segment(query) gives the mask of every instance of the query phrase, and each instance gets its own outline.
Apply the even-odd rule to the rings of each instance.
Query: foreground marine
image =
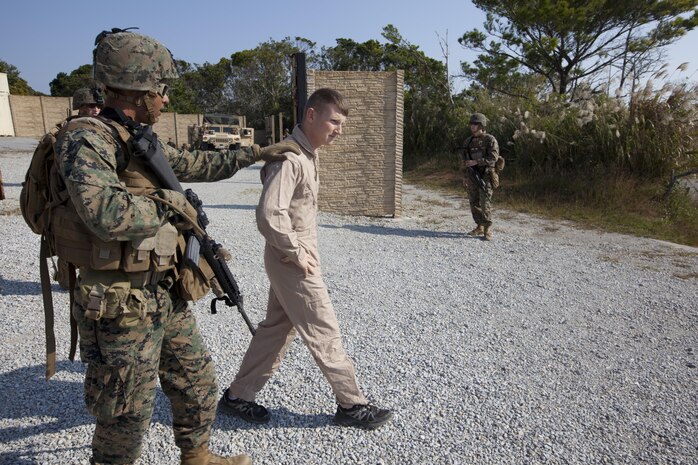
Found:
[[[181,465],[252,464],[248,455],[225,458],[208,451],[208,443],[216,409],[217,388],[214,367],[187,301],[202,297],[209,290],[209,277],[187,269],[182,258],[184,244],[183,233],[191,227],[197,213],[180,192],[163,188],[146,161],[135,155],[133,127],[155,124],[168,100],[168,80],[178,77],[170,51],[158,41],[141,34],[115,29],[98,35],[94,52],[94,75],[106,88],[105,106],[99,117],[78,118],[69,122],[58,134],[55,149],[58,171],[70,200],[53,213],[59,224],[51,225],[57,252],[78,268],[72,313],[78,324],[81,360],[86,364],[85,399],[88,410],[96,418],[91,464],[133,464],[138,460],[152,414],[158,379],[171,404],[175,442],[181,450]],[[181,182],[215,181],[228,178],[255,161],[260,147],[218,152],[182,151],[159,142],[163,154]]]

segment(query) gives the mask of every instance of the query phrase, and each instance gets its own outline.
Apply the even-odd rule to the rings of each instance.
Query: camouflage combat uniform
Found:
[[[464,178],[464,183],[468,192],[470,209],[474,220],[478,226],[489,228],[492,224],[492,200],[493,190],[492,177],[499,152],[497,140],[490,134],[484,133],[479,136],[472,136],[466,139],[464,160],[477,160],[478,164],[471,169],[463,166]],[[485,185],[484,190],[476,181],[473,170],[477,171]]]
[[[215,414],[217,390],[214,367],[187,303],[178,295],[175,270],[170,270],[147,282],[138,282],[143,273],[127,273],[121,270],[101,271],[82,266],[79,270],[73,313],[78,323],[81,360],[88,365],[85,382],[85,399],[88,410],[97,418],[92,446],[95,463],[133,463],[139,458],[143,438],[149,426],[155,398],[157,378],[171,402],[175,442],[182,449],[193,449],[207,443]],[[121,169],[128,163],[129,155],[121,140],[85,126],[60,134],[55,145],[59,169],[78,215],[93,234],[106,243],[137,241],[152,237],[167,224],[160,206],[133,187],[126,187]],[[223,152],[181,151],[160,143],[167,159],[179,179],[184,182],[213,181],[229,178],[240,169],[254,162],[250,149]],[[96,317],[89,304],[96,294],[108,295],[123,299],[119,315]]]

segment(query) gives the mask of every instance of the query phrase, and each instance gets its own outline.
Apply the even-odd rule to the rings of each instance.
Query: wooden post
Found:
[[[2,172],[0,168],[0,200],[5,200],[5,196],[3,183],[2,178]]]
[[[267,117],[267,119],[271,132],[270,131],[269,145],[276,143],[275,127],[273,114]]]
[[[283,113],[281,112],[280,111],[278,115],[279,135],[279,141],[283,140],[284,136],[283,119]]]

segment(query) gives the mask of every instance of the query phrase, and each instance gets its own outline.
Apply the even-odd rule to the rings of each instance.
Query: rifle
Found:
[[[480,173],[472,166],[467,166],[479,187],[483,190],[487,191],[487,186]],[[455,149],[463,162],[467,159],[465,155],[466,153],[466,146],[460,146]]]
[[[252,335],[257,332],[243,308],[243,298],[238,285],[228,266],[224,257],[226,254],[221,244],[217,243],[206,233],[205,229],[209,222],[203,209],[201,199],[190,189],[184,190],[171,167],[167,161],[157,140],[157,136],[150,125],[142,125],[126,117],[121,111],[117,109],[115,120],[125,125],[133,136],[133,142],[134,156],[142,158],[153,171],[164,188],[182,193],[197,211],[197,222],[199,227],[185,233],[187,241],[184,260],[197,267],[199,263],[199,258],[202,254],[213,271],[222,292],[213,299],[210,306],[212,315],[217,313],[216,303],[221,300],[228,306],[235,306],[247,325]],[[113,117],[114,113],[110,112],[101,116]]]

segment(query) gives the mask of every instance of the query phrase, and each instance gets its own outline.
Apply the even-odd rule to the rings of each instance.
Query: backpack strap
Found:
[[[69,360],[74,362],[77,346],[78,334],[77,321],[73,314],[73,309],[75,301],[74,295],[76,283],[76,268],[72,263],[68,263],[69,283],[69,297],[70,327],[71,331],[70,336],[70,341]]]
[[[48,255],[48,242],[46,236],[42,234],[40,249],[40,275],[45,317],[45,329],[46,351],[47,356],[46,361],[46,370],[45,375],[47,380],[51,378],[55,373],[56,369],[56,348],[54,328],[54,314],[53,303],[50,280],[47,263]]]

